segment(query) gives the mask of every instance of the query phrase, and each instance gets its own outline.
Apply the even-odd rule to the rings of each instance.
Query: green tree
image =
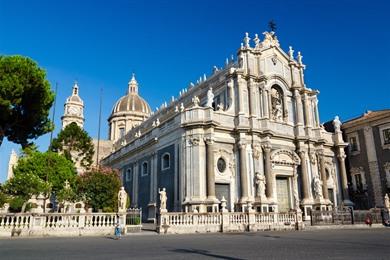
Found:
[[[4,204],[8,202],[8,197],[5,191],[3,186],[0,183],[0,208],[4,206]]]
[[[27,202],[33,195],[37,195],[42,194],[47,198],[51,191],[51,184],[43,180],[35,174],[31,172],[22,173],[18,172],[6,183],[5,188],[7,193],[13,197],[10,202],[14,211],[19,211],[24,212],[25,207]]]
[[[60,202],[68,201],[71,202],[75,202],[81,200],[83,200],[82,195],[75,192],[75,187],[71,187],[67,188],[65,186],[64,188],[57,192],[56,197],[59,203]]]
[[[78,182],[78,191],[80,194],[84,194],[87,204],[92,207],[95,212],[102,208],[106,212],[112,211],[116,211],[117,207],[118,199],[117,199],[119,188],[120,190],[121,184],[119,174],[116,170],[108,169],[101,169],[97,170],[93,170],[85,173],[80,176]]]
[[[75,164],[80,161],[80,165],[85,169],[89,169],[92,164],[92,159],[94,152],[94,147],[91,138],[86,131],[82,129],[75,123],[71,123],[64,128],[52,142],[50,149],[55,152],[63,153],[68,160],[72,160]]]
[[[50,151],[45,153],[37,152],[33,152],[29,155],[21,158],[18,163],[14,170],[14,175],[26,175],[36,176],[40,178],[41,180],[46,181],[50,184],[53,192],[57,192],[63,189],[65,181],[69,181],[71,184],[75,182],[76,178],[76,173],[74,165],[72,162],[68,160],[62,155]]]
[[[34,139],[52,130],[53,126],[52,122],[48,118],[50,108],[54,100],[54,95],[50,88],[50,85],[46,78],[46,74],[44,70],[38,67],[37,63],[29,58],[20,56],[0,56],[0,147],[5,136],[9,141],[20,144],[25,148],[29,143],[29,139]]]

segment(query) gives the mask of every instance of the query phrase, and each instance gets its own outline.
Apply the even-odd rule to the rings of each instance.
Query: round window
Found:
[[[217,162],[217,167],[219,171],[220,173],[221,171],[221,173],[225,171],[226,167],[226,163],[224,159],[223,158],[219,158]]]

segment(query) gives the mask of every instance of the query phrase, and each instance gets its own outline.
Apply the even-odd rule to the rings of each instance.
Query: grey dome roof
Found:
[[[113,107],[112,114],[120,112],[132,112],[130,111],[144,113],[148,115],[150,115],[151,110],[149,104],[142,98],[136,93],[129,93],[129,94],[120,98]]]

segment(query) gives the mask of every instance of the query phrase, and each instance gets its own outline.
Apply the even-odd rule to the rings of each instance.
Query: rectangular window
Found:
[[[354,136],[349,139],[350,146],[350,150],[351,152],[358,151],[358,149],[357,138]]]
[[[390,128],[386,128],[388,129],[384,129],[383,132],[383,137],[384,145],[386,145],[390,144]]]
[[[361,174],[356,174],[355,177],[356,187],[358,191],[362,191],[363,189],[362,177]]]

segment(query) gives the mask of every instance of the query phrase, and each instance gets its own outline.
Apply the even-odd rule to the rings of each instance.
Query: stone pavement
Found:
[[[146,235],[142,234],[126,236],[119,240],[115,240],[111,237],[44,238],[24,238],[0,239],[0,259],[125,259],[202,259],[206,258],[225,259],[353,259],[389,259],[390,251],[390,227],[389,229],[321,230],[316,230],[300,232],[276,232],[197,234],[187,235]]]

